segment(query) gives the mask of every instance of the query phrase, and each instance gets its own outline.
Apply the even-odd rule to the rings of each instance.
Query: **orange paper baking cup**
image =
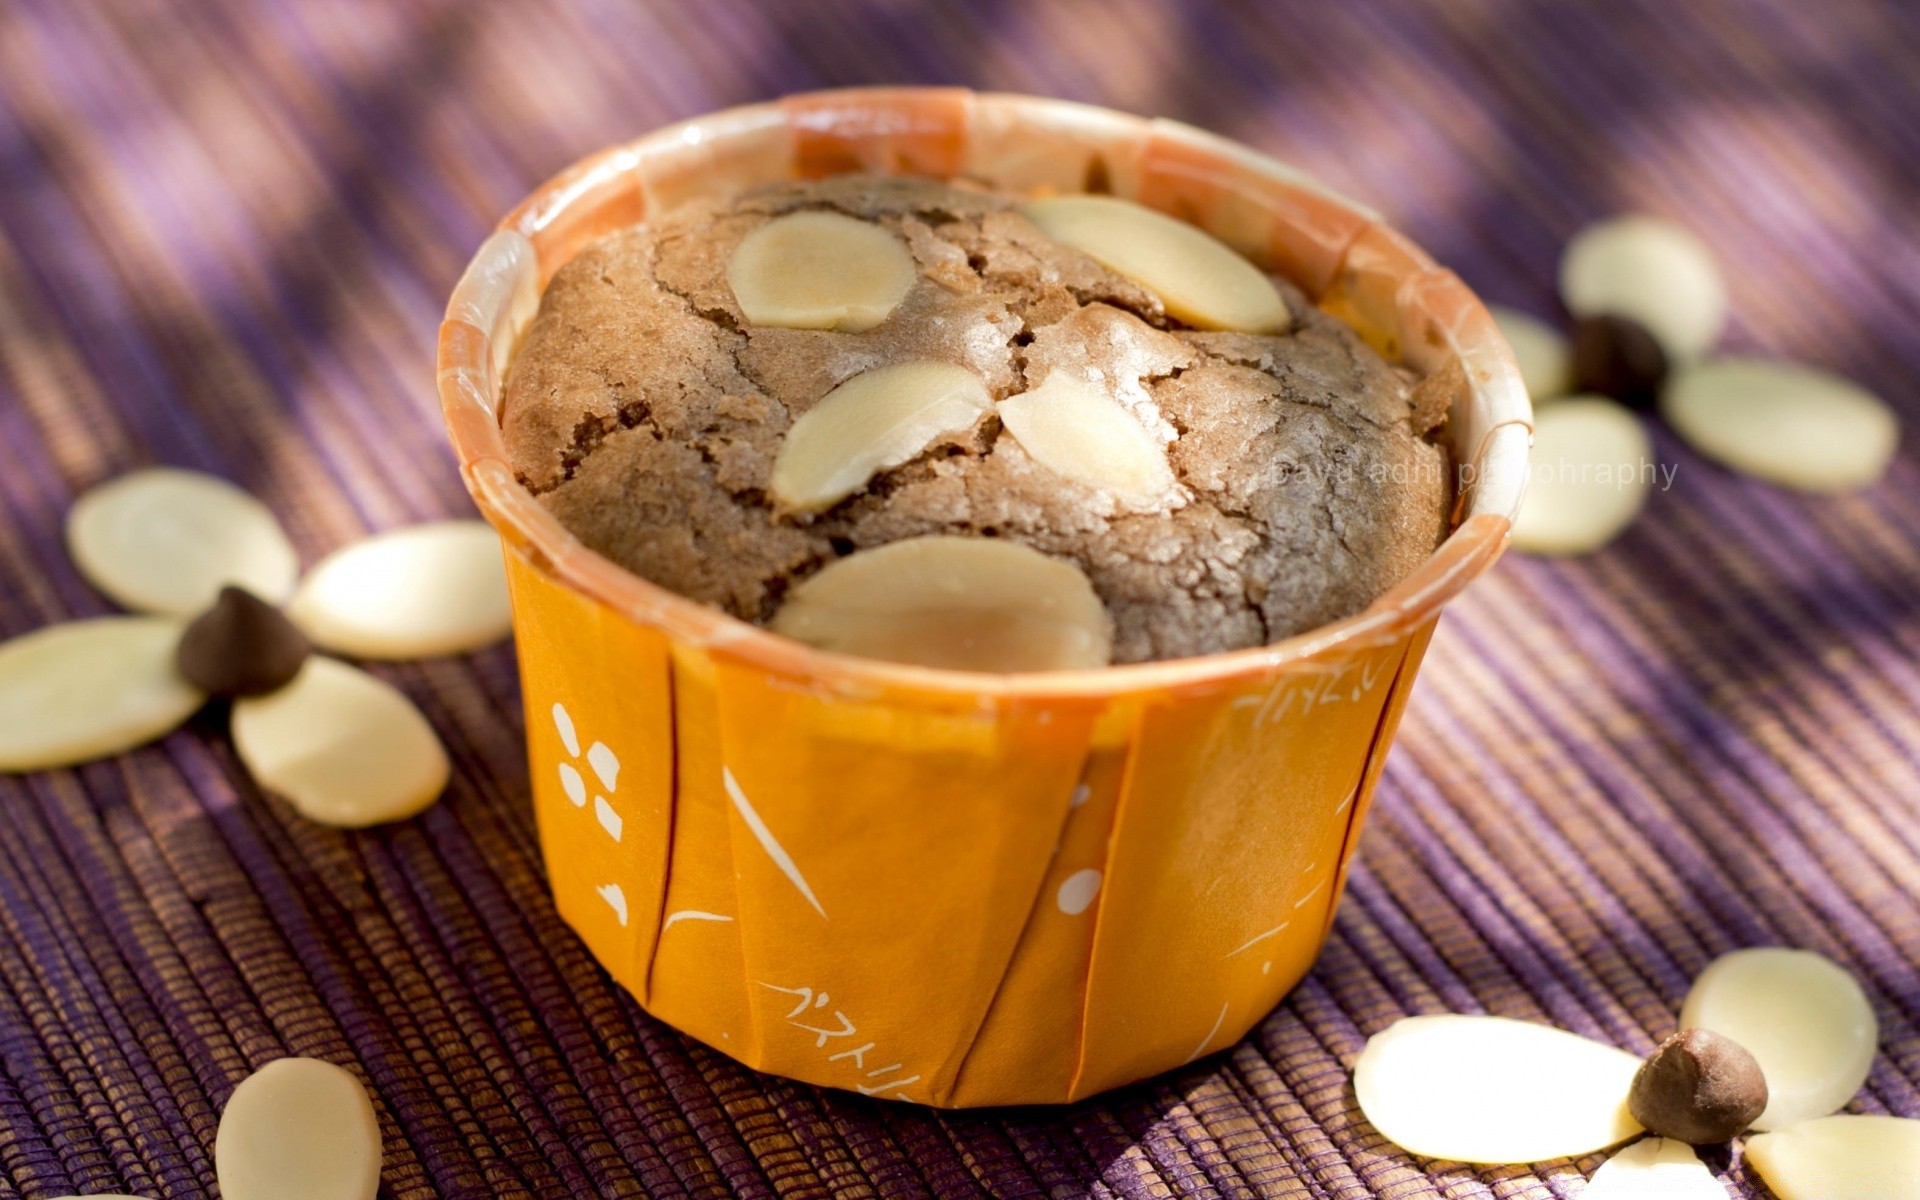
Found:
[[[483,245],[453,295],[440,333],[437,383],[466,484],[507,547],[537,821],[557,906],[608,971],[658,1017],[753,1067],[821,1085],[947,1107],[1066,1102],[1179,1065],[1235,1042],[1306,973],[1324,939],[1387,748],[1440,609],[1501,553],[1524,484],[1532,413],[1508,348],[1475,295],[1372,213],[1275,160],[1185,125],[1050,100],[942,88],[820,92],[697,118],[586,159],[539,189]],[[692,197],[849,172],[964,177],[1017,192],[1074,191],[1100,177],[1112,191],[1196,223],[1302,288],[1393,360],[1452,385],[1450,438],[1462,478],[1456,530],[1421,568],[1358,616],[1260,649],[1087,671],[992,675],[882,663],[818,651],[664,590],[587,550],[515,479],[497,419],[502,372],[551,275],[587,242]]]

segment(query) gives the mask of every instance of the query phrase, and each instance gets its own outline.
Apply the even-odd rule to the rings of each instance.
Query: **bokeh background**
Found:
[[[1678,481],[1614,547],[1579,562],[1509,558],[1443,621],[1389,766],[1334,935],[1316,972],[1244,1043],[1160,1079],[1066,1110],[943,1114],[864,1101],[755,1075],[649,1019],[595,967],[545,899],[530,815],[512,651],[382,670],[430,714],[457,763],[448,799],[415,822],[353,835],[314,827],[252,788],[211,713],[154,748],[73,771],[0,779],[0,1194],[207,1197],[219,1106],[251,1069],[290,1052],[353,1065],[373,1088],[386,1136],[385,1195],[408,1198],[702,1196],[1573,1197],[1599,1159],[1484,1171],[1413,1161],[1385,1143],[1356,1113],[1348,1068],[1367,1035],[1407,1012],[1482,1011],[1556,1023],[1643,1053],[1667,1033],[1691,978],[1715,953],[1751,943],[1814,947],[1853,969],[1878,1008],[1885,1046],[1856,1110],[1920,1112],[1920,469],[1910,437],[1887,482],[1846,499],[1809,499],[1721,472],[1657,430]],[[516,0],[0,0],[0,636],[107,609],[68,563],[59,531],[73,495],[112,473],[153,461],[211,470],[244,483],[280,513],[307,561],[372,528],[471,511],[441,437],[430,367],[437,316],[466,259],[499,216],[542,179],[590,149],[717,107],[825,86],[911,81],[1041,93],[1189,120],[1294,161],[1377,207],[1488,297],[1552,318],[1558,249],[1587,220],[1626,209],[1659,212],[1691,225],[1720,257],[1734,302],[1729,346],[1838,368],[1920,421],[1920,7],[1895,0],[1749,3],[1590,0],[1289,3],[809,0],[535,4]],[[1739,1195],[1765,1194],[1735,1158],[1728,1176]]]

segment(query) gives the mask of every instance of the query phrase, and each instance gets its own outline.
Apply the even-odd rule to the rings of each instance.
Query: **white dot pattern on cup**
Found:
[[[627,902],[623,889],[617,884],[607,884],[596,888],[597,892],[615,912],[619,925],[625,927],[628,921],[628,909]]]
[[[620,764],[613,752],[602,742],[595,742],[587,752],[587,759],[604,789],[610,792],[616,789]]]
[[[592,810],[597,825],[615,843],[621,842],[624,830],[624,818],[608,794],[616,793],[621,766],[618,756],[606,743],[597,740],[591,743],[584,756],[594,778],[606,794],[594,791]],[[576,762],[581,756],[581,744],[577,727],[564,703],[556,702],[551,711],[555,728],[571,761],[560,763],[557,769],[563,790],[573,806],[584,810],[587,806],[588,784]],[[613,912],[620,926],[624,928],[629,920],[628,902],[623,887],[615,881],[595,886],[595,890]]]
[[[613,840],[617,842],[621,840],[623,825],[623,820],[607,799],[602,796],[595,796],[595,815],[600,825]]]
[[[586,790],[584,781],[578,770],[570,763],[562,763],[557,767],[563,790],[575,807],[584,806],[586,799]]]
[[[1062,882],[1056,893],[1056,903],[1060,911],[1069,915],[1079,915],[1089,907],[1097,895],[1102,881],[1102,873],[1094,869],[1084,869],[1074,873]]]

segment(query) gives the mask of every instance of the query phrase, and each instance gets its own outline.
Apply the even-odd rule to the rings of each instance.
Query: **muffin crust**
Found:
[[[519,478],[589,547],[656,583],[754,622],[769,621],[789,587],[835,557],[913,536],[936,533],[1011,538],[1085,570],[1114,622],[1114,662],[1169,658],[1261,645],[1357,612],[1428,557],[1445,534],[1452,489],[1446,455],[1428,436],[1443,417],[1432,396],[1282,281],[1294,327],[1274,336],[1181,329],[1148,292],[1040,233],[1006,196],[932,181],[854,177],[770,187],[729,201],[697,202],[594,243],[556,273],[505,382],[503,432]],[[767,493],[774,458],[790,423],[839,384],[866,369],[916,359],[951,361],[977,373],[997,400],[1025,390],[1060,369],[1098,380],[1165,444],[1179,494],[1136,508],[1039,466],[991,415],[869,482],[867,489],[812,517],[779,516]],[[773,216],[805,209],[838,210],[900,234],[921,276],[883,324],[862,333],[749,326],[726,283],[727,263],[740,240]]]

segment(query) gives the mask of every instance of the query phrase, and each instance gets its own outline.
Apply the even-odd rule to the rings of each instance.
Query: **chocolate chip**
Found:
[[[1767,1108],[1768,1088],[1760,1067],[1751,1053],[1731,1039],[1703,1028],[1688,1028],[1668,1037],[1642,1065],[1632,1082],[1629,1098],[1630,1113],[1651,1133],[1697,1145],[1725,1142],[1743,1132]]]
[[[1660,343],[1645,326],[1629,318],[1615,315],[1597,315],[1578,320],[1570,337],[1574,391],[1605,395],[1633,407],[1652,407],[1668,371],[1668,359]]]
[[[199,689],[212,695],[249,696],[275,691],[292,680],[313,649],[306,635],[276,608],[239,587],[223,587],[215,604],[186,627],[176,648],[176,664],[182,677]]]

